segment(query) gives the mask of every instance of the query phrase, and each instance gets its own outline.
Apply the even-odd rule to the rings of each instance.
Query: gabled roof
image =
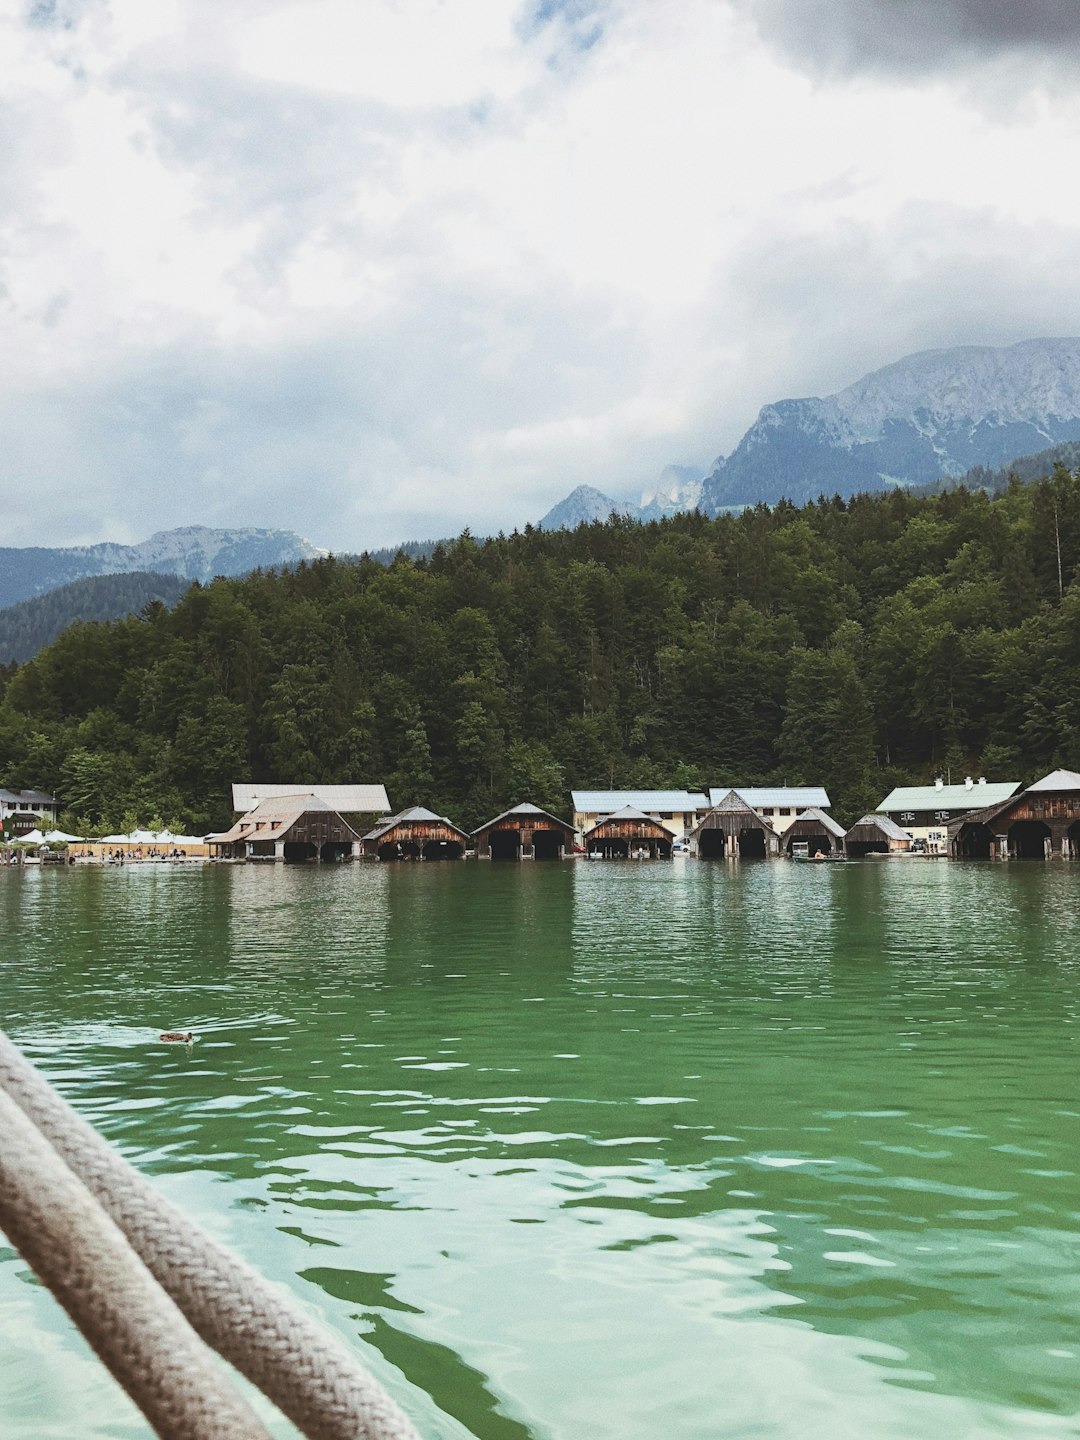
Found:
[[[385,786],[377,784],[324,785],[320,784],[243,782],[232,784],[233,808],[236,812],[247,813],[263,800],[302,795],[319,798],[337,813],[386,814],[390,808]]]
[[[447,817],[438,815],[422,806],[414,806],[382,821],[364,836],[363,840],[376,840],[401,824],[438,822],[446,825],[467,840],[471,837]]]
[[[801,821],[809,821],[820,824],[829,834],[836,838],[842,838],[846,833],[841,825],[831,817],[818,808],[811,807],[798,815],[794,823],[797,824]]]
[[[733,792],[743,798],[752,809],[790,807],[798,811],[813,807],[831,807],[831,802],[825,789],[819,786],[787,787],[736,787]],[[730,788],[713,788],[709,792],[710,805],[715,806],[726,794],[733,793]]]
[[[749,805],[741,793],[730,789],[710,809],[700,820],[691,834],[698,835],[703,829],[707,828],[710,817],[714,815],[735,814],[750,815],[764,831],[775,836],[776,832],[768,819],[761,815]]]
[[[981,780],[969,786],[965,784],[936,786],[897,787],[879,803],[877,810],[892,812],[902,811],[959,810],[982,809],[1008,800],[1020,787],[1020,781],[987,783]]]
[[[626,805],[600,818],[583,832],[583,836],[587,836],[599,827],[612,821],[623,822],[645,823],[655,826],[664,833],[664,828],[661,822],[637,808],[630,805]]]
[[[472,833],[476,835],[497,825],[502,821],[515,816],[538,816],[550,820],[561,828],[572,831],[573,825],[530,803],[526,802],[518,805],[504,812],[478,827]]]
[[[1071,791],[1080,791],[1080,773],[1064,769],[1057,769],[1028,787],[1028,791],[1033,793]]]
[[[892,820],[888,815],[873,813],[868,813],[859,819],[846,834],[850,834],[859,827],[870,826],[878,829],[882,834],[891,839],[904,840],[910,841],[910,835]]]
[[[229,843],[241,840],[279,840],[304,815],[312,812],[334,814],[355,838],[360,838],[341,816],[332,804],[312,794],[298,794],[264,799],[237,820],[229,830],[214,836],[215,843]],[[256,830],[256,824],[265,824],[266,830]]]
[[[608,815],[623,807],[631,806],[646,812],[655,811],[688,812],[706,808],[708,802],[705,794],[683,790],[572,790],[571,795],[574,811],[585,814],[594,813]]]

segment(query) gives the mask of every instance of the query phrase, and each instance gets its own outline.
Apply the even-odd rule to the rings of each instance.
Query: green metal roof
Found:
[[[938,787],[934,785],[895,788],[875,809],[887,813],[947,810],[951,811],[974,810],[1005,802],[1020,789],[1020,781],[1010,782],[977,782],[970,786],[963,784]]]

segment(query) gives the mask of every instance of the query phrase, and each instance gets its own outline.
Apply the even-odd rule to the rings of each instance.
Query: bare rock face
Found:
[[[1004,348],[967,347],[918,353],[870,374],[836,394],[822,398],[783,400],[766,406],[729,457],[720,459],[704,484],[700,507],[711,515],[729,507],[787,498],[796,503],[835,493],[845,496],[898,484],[921,484],[962,475],[975,466],[1000,468],[1016,457],[1080,438],[1080,338],[1030,340]]]

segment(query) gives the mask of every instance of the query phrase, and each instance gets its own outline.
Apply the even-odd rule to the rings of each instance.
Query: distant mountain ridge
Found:
[[[1080,439],[1080,338],[1030,340],[1007,347],[966,347],[917,353],[871,373],[834,395],[780,401],[765,406],[730,456],[719,460],[703,486],[702,508],[711,515],[729,506],[788,499],[800,504],[822,493],[846,496],[895,484],[920,485],[964,474],[976,466],[998,469],[1014,458]]]
[[[4,608],[74,581],[102,575],[147,572],[177,575],[188,580],[208,581],[216,575],[237,576],[257,568],[293,564],[306,559],[315,559],[327,553],[292,531],[250,528],[222,529],[193,526],[155,533],[147,540],[131,546],[107,542],[81,547],[0,547],[0,608]]]

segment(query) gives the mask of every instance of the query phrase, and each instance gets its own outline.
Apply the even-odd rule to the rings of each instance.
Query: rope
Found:
[[[359,1365],[342,1343],[312,1322],[299,1308],[243,1261],[203,1233],[182,1212],[164,1198],[81,1118],[0,1030],[0,1092],[4,1090],[100,1204],[197,1333],[278,1405],[309,1440],[419,1440],[415,1428],[381,1386]]]
[[[29,1264],[52,1291],[105,1364],[159,1433],[171,1440],[269,1440],[267,1432],[232,1387],[214,1356],[202,1343],[83,1184],[74,1177],[29,1120],[7,1095],[0,1091],[0,1225]]]

